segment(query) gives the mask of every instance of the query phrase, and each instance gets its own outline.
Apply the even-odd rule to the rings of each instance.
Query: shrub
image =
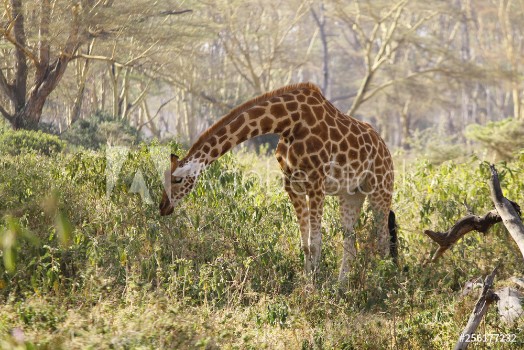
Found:
[[[98,150],[108,145],[117,146],[126,146],[136,144],[139,140],[139,133],[137,129],[129,124],[126,120],[120,119],[116,119],[109,115],[102,112],[98,112],[85,119],[79,120],[75,123],[66,131],[62,135],[62,139],[66,140],[69,144],[83,147],[89,149]]]
[[[4,130],[0,135],[0,153],[5,154],[16,155],[33,152],[48,155],[61,152],[65,146],[65,142],[61,140],[57,136],[44,133],[40,131],[24,130],[19,130],[15,131],[9,130]]]
[[[431,164],[440,164],[449,160],[458,160],[465,155],[464,146],[459,143],[456,137],[443,135],[441,132],[433,128],[429,128],[421,131],[417,130],[407,142],[407,143],[414,154],[426,160]]]
[[[490,152],[494,154],[497,159],[502,160],[507,160],[512,158],[518,150],[524,148],[524,121],[509,118],[496,122],[490,122],[483,126],[478,124],[469,125],[466,129],[465,136],[469,139],[477,141],[487,148]]]

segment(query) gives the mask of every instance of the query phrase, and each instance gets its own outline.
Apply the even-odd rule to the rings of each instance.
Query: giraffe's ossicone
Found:
[[[374,230],[377,236],[377,246],[383,256],[390,254],[390,243],[394,241],[389,232],[395,233],[394,216],[390,212],[393,188],[394,174],[392,158],[384,141],[370,125],[342,113],[325,98],[318,87],[310,83],[302,83],[284,87],[257,97],[239,106],[223,117],[201,135],[181,161],[175,156],[171,156],[171,168],[165,179],[170,187],[169,195],[164,191],[160,207],[161,216],[171,214],[177,202],[192,190],[200,173],[204,168],[236,145],[256,136],[271,133],[280,135],[276,156],[285,178],[285,188],[295,209],[301,234],[301,245],[304,252],[306,272],[314,272],[318,266],[321,249],[321,223],[325,195],[334,195],[340,198],[340,214],[344,237],[342,262],[339,279],[344,281],[348,268],[348,263],[356,254],[353,227],[359,216],[363,201],[367,198],[374,215]],[[396,252],[396,247],[392,247],[391,252]]]

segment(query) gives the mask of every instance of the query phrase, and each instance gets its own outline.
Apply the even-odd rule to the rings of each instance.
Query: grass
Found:
[[[461,296],[462,286],[468,281],[487,274],[497,264],[503,264],[498,283],[523,272],[518,250],[500,224],[486,236],[470,234],[435,264],[425,264],[434,247],[422,233],[425,228],[445,230],[465,213],[464,198],[478,215],[492,208],[487,193],[487,165],[474,158],[462,164],[446,163],[437,167],[419,160],[398,173],[394,208],[400,225],[400,267],[367,251],[369,220],[364,212],[358,226],[359,255],[350,271],[347,294],[339,295],[337,277],[341,248],[337,200],[328,199],[325,212],[322,263],[314,289],[303,276],[298,229],[291,206],[276,177],[274,163],[249,153],[226,155],[203,175],[197,188],[170,217],[159,217],[157,206],[162,187],[146,144],[129,153],[110,198],[106,196],[104,152],[83,152],[72,154],[4,156],[0,161],[0,213],[5,219],[0,229],[4,265],[0,264],[0,342],[2,349],[289,349],[440,349],[453,347],[475,303],[476,295]],[[502,325],[493,306],[479,330],[483,333],[517,333],[517,344],[471,344],[470,348],[509,349],[524,345],[523,320],[512,326]],[[506,196],[523,204],[524,184],[518,179],[524,165],[524,158],[498,165]],[[154,203],[148,204],[129,190],[138,168],[142,173]],[[252,169],[266,169],[255,175]]]

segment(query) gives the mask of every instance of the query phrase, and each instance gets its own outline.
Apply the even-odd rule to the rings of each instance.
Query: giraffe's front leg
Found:
[[[321,228],[322,230],[321,224],[323,213],[323,207],[325,195],[322,186],[315,187],[308,192],[310,219],[310,223],[309,246],[312,272],[315,273],[318,269],[321,253],[322,235]]]
[[[358,219],[365,198],[365,194],[357,193],[353,195],[346,194],[340,195],[340,217],[343,234],[343,252],[342,261],[339,274],[339,282],[342,288],[346,284],[347,278],[347,274],[349,270],[349,262],[356,257],[354,226]]]
[[[285,184],[285,188],[294,207],[297,218],[301,236],[301,246],[304,256],[304,266],[306,274],[310,274],[312,270],[310,252],[309,238],[310,234],[310,223],[309,208],[307,202],[306,196],[303,189],[293,187],[289,179],[286,179]]]

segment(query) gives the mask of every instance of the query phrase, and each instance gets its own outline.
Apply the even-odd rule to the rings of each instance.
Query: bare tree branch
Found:
[[[404,0],[397,2],[382,18],[377,19],[368,37],[359,23],[360,14],[358,13],[354,22],[353,28],[357,30],[361,38],[360,40],[365,43],[365,54],[364,56],[366,69],[366,73],[362,80],[359,88],[350,108],[346,114],[353,115],[363,102],[371,82],[379,67],[390,57],[391,53],[399,47],[398,44],[394,50],[387,50],[390,46],[393,35],[397,29],[398,21],[407,2]],[[390,18],[393,15],[392,21],[380,41],[380,47],[372,59],[373,44],[376,39],[378,31],[384,22]]]
[[[177,10],[179,11],[173,10],[168,10],[160,12],[159,15],[167,16],[172,15],[179,15],[181,14],[193,12],[193,10],[189,9],[185,9],[187,10]]]
[[[487,311],[489,306],[492,302],[496,301],[498,297],[492,289],[496,273],[498,269],[498,266],[485,278],[484,285],[479,298],[469,318],[468,323],[460,335],[459,339],[454,348],[454,350],[465,350],[468,346],[471,340],[471,337],[475,332]]]
[[[71,60],[82,58],[88,60],[102,61],[111,63],[120,68],[125,67],[132,67],[138,61],[146,57],[149,52],[159,43],[157,41],[151,45],[141,53],[125,62],[117,60],[114,56],[109,56],[95,55],[80,53],[76,54],[70,57]]]
[[[323,79],[322,90],[325,95],[329,98],[330,94],[329,87],[330,74],[329,69],[329,50],[326,32],[326,28],[325,11],[324,3],[322,1],[320,8],[320,16],[316,13],[315,9],[311,8],[311,12],[314,19],[316,23],[320,33],[320,38],[323,50]]]
[[[151,124],[158,116],[161,110],[172,101],[176,98],[174,97],[171,98],[161,104],[157,110],[154,116],[153,116],[143,123],[138,126],[137,127],[138,130],[140,130],[147,124]]]
[[[361,103],[363,103],[367,101],[373,97],[379,92],[384,89],[388,87],[399,83],[404,82],[419,76],[430,73],[438,72],[443,70],[437,68],[432,68],[424,70],[418,72],[414,72],[401,79],[394,79],[387,81],[376,87],[372,89],[368,90],[366,96],[362,98]]]
[[[439,247],[432,257],[432,261],[436,261],[440,256],[467,233],[473,231],[477,231],[483,233],[487,233],[491,226],[499,222],[503,222],[520,249],[524,258],[524,226],[520,218],[521,210],[518,204],[503,197],[498,178],[497,172],[494,166],[490,165],[492,177],[489,183],[492,195],[492,199],[495,205],[496,209],[487,213],[482,217],[474,215],[468,215],[459,220],[446,232],[437,232],[430,230],[425,230],[424,233],[437,243]]]
[[[80,53],[71,57],[71,60],[73,60],[81,58],[89,60],[102,61],[112,63],[116,66],[119,67],[125,67],[126,65],[125,63],[121,62],[120,62],[116,59],[112,57],[97,55],[93,55]]]
[[[143,22],[148,19],[154,17],[164,16],[179,15],[193,12],[193,10],[189,9],[185,9],[187,10],[168,10],[162,11],[158,13],[145,16],[139,19],[138,22]]]
[[[369,7],[369,11],[357,3],[355,13],[351,15],[345,12],[343,8],[339,8],[337,16],[347,23],[354,35],[354,41],[346,36],[346,40],[353,47],[360,47],[357,51],[363,51],[364,69],[364,74],[351,105],[347,113],[351,115],[355,114],[362,104],[374,97],[377,93],[394,84],[398,81],[407,80],[401,78],[387,81],[374,88],[372,86],[380,69],[406,42],[410,42],[409,37],[425,23],[438,13],[434,10],[430,14],[416,20],[413,24],[401,20],[402,16],[406,9],[408,0],[401,0],[396,2],[384,13],[373,9],[369,3],[364,3]],[[409,78],[419,75],[419,73],[413,73]],[[355,54],[349,51],[350,56]]]
[[[38,59],[36,55],[28,48],[26,47],[24,43],[19,42],[16,38],[11,35],[11,31],[15,25],[16,21],[17,20],[14,20],[9,23],[7,29],[0,29],[0,33],[5,39],[11,43],[26,56],[30,59],[36,64],[38,63]]]
[[[439,232],[430,230],[426,230],[423,232],[439,245],[439,247],[432,257],[432,261],[436,261],[444,252],[450,248],[467,233],[473,231],[477,231],[483,233],[487,233],[491,226],[502,221],[502,219],[495,209],[482,216],[472,215],[468,215],[458,220],[447,232]]]

